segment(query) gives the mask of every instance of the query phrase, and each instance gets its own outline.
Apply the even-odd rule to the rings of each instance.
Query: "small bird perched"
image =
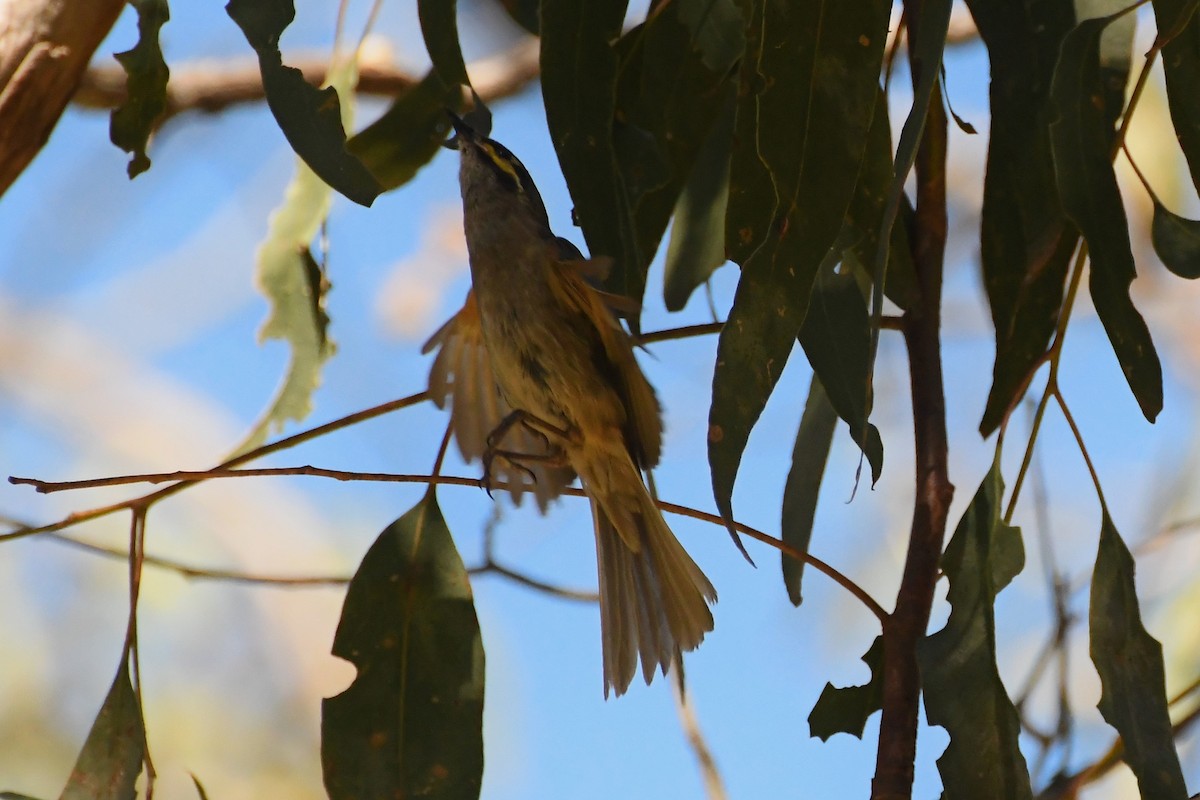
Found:
[[[488,481],[500,478],[518,501],[523,490],[532,490],[542,510],[577,474],[592,506],[598,560],[605,693],[624,694],[635,673],[639,656],[647,684],[658,667],[665,674],[680,650],[693,650],[714,626],[709,604],[717,599],[713,586],[675,538],[652,499],[641,474],[657,465],[662,444],[659,402],[635,360],[631,340],[613,312],[622,302],[592,285],[607,272],[608,259],[585,260],[575,247],[551,232],[546,210],[528,172],[511,152],[452,115],[461,162],[460,179],[473,290],[463,309],[433,336],[424,349],[440,348],[431,373],[430,392],[440,406],[452,395],[452,425],[464,458],[482,457]]]

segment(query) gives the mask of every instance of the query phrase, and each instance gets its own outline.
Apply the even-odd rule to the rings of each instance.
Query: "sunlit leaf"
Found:
[[[260,289],[270,304],[269,316],[259,333],[260,341],[279,339],[287,342],[290,352],[288,367],[280,387],[268,408],[235,452],[241,453],[259,446],[271,432],[281,429],[286,422],[303,420],[311,411],[313,394],[320,383],[320,370],[337,349],[327,333],[329,319],[325,310],[325,299],[330,287],[309,248],[329,210],[332,198],[329,187],[303,161],[297,160],[295,176],[286,190],[283,203],[270,217],[267,236],[256,253],[256,278]],[[330,73],[330,79],[349,97],[357,76],[353,63],[345,62]],[[349,125],[352,106],[348,104],[343,110]]]
[[[128,175],[132,178],[148,169],[151,163],[146,153],[146,148],[155,123],[165,110],[169,71],[163,57],[159,41],[160,28],[169,20],[169,9],[166,0],[130,0],[138,15],[139,40],[132,49],[114,55],[127,74],[127,97],[120,107],[113,111],[110,121],[110,138],[113,143],[133,156],[128,166]]]
[[[360,800],[364,798],[423,797],[445,800],[473,800],[479,796],[483,770],[482,721],[484,694],[484,653],[467,574],[431,490],[415,507],[383,531],[366,554],[348,588],[332,652],[357,667],[357,677],[346,691],[323,702],[321,732],[324,779],[330,800]]]
[[[808,552],[820,489],[838,417],[826,394],[818,376],[814,374],[793,448],[792,460],[783,495],[781,522],[781,539],[804,554]],[[804,564],[782,553],[781,558],[784,583],[791,602],[798,607],[802,600],[801,586]]]
[[[865,685],[839,688],[827,683],[808,717],[810,736],[826,740],[835,733],[848,733],[861,739],[868,717],[882,708],[883,678],[882,670],[883,652],[882,636],[878,636],[862,658],[871,670],[871,680]]]
[[[618,166],[613,131],[619,58],[612,44],[618,39],[626,11],[626,0],[592,0],[583,4],[574,0],[541,0],[541,56],[542,90],[550,133],[574,206],[575,214],[593,257],[608,256],[615,262],[606,284],[609,291],[640,300],[645,284],[632,209]]]
[[[434,70],[448,87],[470,84],[460,46],[457,22],[457,0],[418,0],[418,15],[423,36]]]
[[[350,139],[347,148],[360,159],[385,189],[394,189],[406,183],[439,152],[449,130],[449,120],[446,114],[447,109],[461,109],[462,93],[458,86],[448,87],[436,73],[431,71],[419,82],[403,93],[381,117]]]
[[[1200,96],[1200,14],[1197,14],[1198,0],[1153,0],[1154,11],[1159,27],[1159,37],[1170,36],[1162,51],[1162,61],[1169,108],[1177,139],[1187,159],[1194,185],[1200,190],[1200,104],[1195,99]]]
[[[1075,23],[1073,0],[1041,0],[1019,4],[1004,0],[967,0],[988,52],[991,70],[989,147],[981,219],[981,265],[995,330],[996,350],[992,385],[980,426],[981,434],[990,435],[1016,403],[1046,351],[1058,320],[1068,266],[1079,235],[1063,211],[1055,180],[1049,132],[1049,88],[1062,39]]]
[[[948,600],[952,610],[944,627],[924,640],[917,651],[928,723],[946,728],[951,741],[937,763],[942,780],[945,800],[1019,800],[1033,797],[1028,769],[1019,748],[1020,720],[1000,678],[997,666],[994,612],[994,597],[1023,569],[1024,552],[1019,529],[1005,524],[1001,518],[1003,484],[998,455],[958,526],[941,560],[942,569],[949,581]]]
[[[870,387],[868,381],[869,320],[862,292],[849,265],[843,267],[840,273],[835,268],[836,252],[820,270],[798,338],[833,407],[850,428],[851,436],[863,451],[871,465],[872,483],[879,479],[883,465],[883,447],[879,432],[873,424],[863,424],[870,414]],[[847,253],[845,259],[855,258]]]
[[[1171,212],[1155,199],[1155,207],[1152,225],[1152,241],[1156,252],[1166,267],[1175,274],[1186,279],[1195,279],[1200,277],[1200,221],[1186,219]]]
[[[730,86],[722,111],[696,157],[694,165],[675,206],[664,271],[664,297],[666,308],[671,311],[682,310],[694,290],[707,281],[714,271],[726,262],[724,221],[726,216],[729,182],[729,151],[732,143],[734,120],[734,87]]]
[[[132,800],[136,797],[135,784],[141,771],[145,753],[145,736],[139,704],[131,683],[127,658],[123,657],[119,669],[89,733],[59,800]]]
[[[742,275],[718,347],[709,430],[709,455],[715,500],[724,519],[731,520],[733,486],[747,440],[790,355],[805,314],[817,269],[837,239],[856,185],[874,109],[890,4],[880,0],[858,3],[806,0],[785,6],[758,0],[747,4],[747,54],[743,60],[726,223],[726,245],[731,257],[742,265]]]
[[[1162,407],[1162,369],[1147,326],[1130,299],[1129,290],[1135,274],[1127,219],[1111,162],[1112,92],[1101,71],[1101,38],[1113,17],[1086,19],[1064,38],[1050,93],[1057,118],[1050,128],[1056,177],[1064,208],[1088,241],[1091,263],[1089,287],[1094,304],[1129,385],[1147,419],[1153,421]]]
[[[1134,579],[1135,563],[1105,509],[1091,587],[1089,617],[1089,645],[1091,657],[1100,676],[1102,692],[1098,707],[1105,720],[1119,732],[1124,748],[1123,757],[1137,778],[1142,797],[1157,800],[1184,800],[1188,795],[1177,754],[1167,706],[1162,647],[1145,629],[1142,623]]]
[[[258,56],[267,103],[289,143],[310,169],[331,187],[356,203],[369,206],[383,189],[363,164],[346,150],[346,137],[338,91],[332,85],[319,90],[306,82],[300,70],[283,65],[279,45],[280,37],[295,16],[293,0],[230,0],[226,7],[227,12],[239,26]]]

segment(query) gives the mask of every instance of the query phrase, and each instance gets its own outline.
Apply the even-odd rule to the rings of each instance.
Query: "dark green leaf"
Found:
[[[882,636],[877,636],[862,659],[871,669],[871,679],[866,685],[839,688],[827,683],[809,715],[810,736],[828,740],[834,733],[845,732],[861,739],[868,718],[882,707],[882,696],[883,682],[882,667],[883,651]]]
[[[746,442],[790,355],[805,314],[817,269],[837,239],[856,185],[874,109],[890,4],[877,0],[853,4],[831,0],[810,0],[784,5],[758,0],[747,4],[747,53],[743,59],[726,224],[726,248],[743,269],[730,315],[719,340],[709,430],[709,458],[717,507],[727,521],[732,519],[732,490]],[[769,8],[770,24],[763,23]]]
[[[1079,235],[1064,213],[1055,181],[1049,131],[1049,88],[1062,39],[1075,23],[1073,0],[1040,0],[1019,4],[1004,0],[968,0],[968,5],[988,50],[991,71],[990,100],[992,113],[981,222],[981,265],[995,330],[996,346],[993,381],[980,427],[982,435],[991,435],[1017,401],[1046,351],[1058,320],[1068,266]]]
[[[729,152],[732,142],[735,113],[733,86],[729,86],[729,95],[707,139],[697,154],[692,170],[675,206],[672,227],[667,249],[664,276],[664,297],[666,308],[671,311],[682,310],[694,290],[708,280],[712,273],[726,261],[724,228],[729,186]]]
[[[323,702],[321,732],[324,781],[331,800],[395,797],[427,797],[445,800],[473,800],[479,796],[483,768],[482,717],[484,694],[484,654],[467,574],[431,490],[415,507],[383,531],[367,553],[348,588],[332,652],[357,667],[357,678],[346,691]]]
[[[338,94],[332,87],[317,89],[306,82],[300,70],[283,65],[279,45],[281,35],[294,18],[293,0],[230,0],[226,9],[257,53],[267,102],[281,129],[294,150],[323,181],[354,202],[369,206],[383,189],[365,166],[346,150],[346,142]]]
[[[849,265],[843,265],[841,273],[835,271],[836,256],[835,252],[820,269],[798,339],[838,416],[848,423],[852,437],[863,451],[871,465],[872,483],[878,480],[883,466],[883,448],[878,430],[871,423],[863,424],[870,414],[871,391],[868,381],[869,320],[862,292]]]
[[[136,795],[135,785],[145,757],[145,736],[139,704],[131,683],[127,657],[123,656],[119,669],[81,750],[66,786],[60,796],[60,800],[133,800]]]
[[[541,52],[542,88],[549,130],[574,204],[575,214],[593,257],[608,256],[615,262],[605,286],[614,293],[640,300],[644,289],[644,276],[630,199],[619,170],[613,132],[619,59],[612,43],[618,39],[625,14],[626,0],[594,0],[583,4],[574,0],[541,0]]]
[[[1113,99],[1109,80],[1102,75],[1100,64],[1102,35],[1113,17],[1085,20],[1065,37],[1050,92],[1057,119],[1050,127],[1056,178],[1064,208],[1088,241],[1091,261],[1090,288],[1092,299],[1128,382],[1146,418],[1152,422],[1162,408],[1162,370],[1146,324],[1133,305],[1128,292],[1135,270],[1125,212],[1111,162],[1110,147],[1113,115],[1107,103]]]
[[[1176,750],[1167,704],[1162,647],[1145,629],[1141,620],[1134,578],[1135,567],[1133,559],[1105,510],[1091,587],[1089,618],[1090,654],[1101,680],[1102,693],[1098,708],[1105,719],[1120,734],[1124,747],[1123,757],[1137,778],[1142,798],[1153,800],[1183,800],[1188,796]]]
[[[942,59],[951,11],[952,0],[930,0],[922,5],[920,23],[915,29],[910,46],[910,65],[916,78],[912,107],[902,127],[894,162],[894,174],[887,191],[877,240],[891,242],[893,226],[900,211],[904,194],[904,185],[916,159],[917,151],[941,71]],[[873,380],[874,364],[882,318],[884,290],[890,249],[878,247],[872,265],[872,283],[871,328],[868,362],[869,381]]]
[[[952,610],[944,628],[926,639],[917,650],[928,722],[946,729],[951,741],[937,763],[944,787],[943,800],[1019,800],[1033,797],[1028,769],[1019,748],[1020,722],[1016,709],[1007,694],[997,669],[994,615],[994,597],[1023,569],[1024,555],[1019,529],[1005,524],[1001,518],[1003,484],[998,455],[957,528],[942,557],[942,569],[949,581],[948,600]]]
[[[123,104],[112,112],[110,123],[110,140],[123,150],[132,154],[127,173],[132,178],[148,169],[151,163],[146,154],[146,147],[155,123],[165,110],[169,71],[163,57],[159,41],[160,29],[169,18],[169,10],[166,0],[130,0],[138,14],[139,41],[133,48],[114,55],[127,75],[127,97]]]
[[[1200,278],[1200,221],[1186,219],[1170,212],[1155,198],[1155,208],[1152,225],[1152,239],[1155,250],[1166,267],[1175,274],[1186,279]]]
[[[424,40],[435,72],[439,75],[447,87],[456,87],[470,84],[460,45],[457,24],[457,0],[418,0],[418,14]]]
[[[712,72],[719,75],[725,75],[742,55],[745,45],[742,14],[734,0],[675,0],[663,10],[670,11],[673,5],[680,21],[686,25],[696,49],[700,52],[704,65]]]
[[[880,89],[876,95],[876,106],[868,134],[867,146],[853,197],[847,211],[841,236],[844,244],[853,252],[854,258],[846,262],[860,271],[864,286],[870,286],[873,279],[866,266],[875,264],[880,226],[888,191],[893,179],[893,165],[890,124],[885,94]],[[892,225],[884,294],[903,310],[912,309],[917,302],[915,271],[908,241],[907,228],[902,219],[901,224]],[[912,213],[902,197],[901,214]]]
[[[540,0],[497,0],[508,13],[510,17],[528,32],[538,36],[540,27],[539,16]]]
[[[446,109],[461,109],[462,97],[459,86],[447,87],[437,74],[431,71],[419,82],[402,94],[380,118],[349,140],[347,149],[361,160],[384,188],[393,189],[405,184],[438,153],[449,129]]]
[[[1200,104],[1195,101],[1200,95],[1200,14],[1195,13],[1200,3],[1195,0],[1153,0],[1153,6],[1159,29],[1159,37],[1171,36],[1161,52],[1168,102],[1176,136],[1188,162],[1194,184],[1200,191]]]
[[[791,466],[784,489],[782,508],[781,537],[784,542],[804,553],[808,552],[820,489],[837,420],[837,415],[827,396],[818,376],[814,374],[794,445]],[[802,601],[801,586],[804,563],[783,554],[781,558],[785,587],[792,603],[798,607]]]

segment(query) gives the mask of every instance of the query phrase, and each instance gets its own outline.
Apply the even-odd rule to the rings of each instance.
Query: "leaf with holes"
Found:
[[[871,670],[871,679],[864,685],[839,688],[827,683],[808,717],[810,736],[827,740],[835,733],[847,733],[861,739],[867,721],[872,714],[882,708],[883,680],[882,668],[883,654],[882,636],[877,636],[862,659]]]
[[[345,692],[323,701],[321,730],[323,778],[330,800],[394,797],[431,797],[446,800],[474,800],[480,793],[483,766],[482,719],[484,696],[484,653],[468,577],[431,489],[416,506],[383,531],[366,554],[348,588],[332,652],[356,666],[357,677]]]
[[[110,139],[116,145],[132,155],[127,174],[132,178],[148,169],[151,163],[146,154],[146,148],[155,124],[166,109],[166,90],[169,77],[169,71],[162,54],[159,38],[161,28],[169,19],[169,10],[166,0],[131,0],[138,14],[139,41],[132,49],[114,55],[127,74],[127,97],[120,107],[113,111],[110,120]]]

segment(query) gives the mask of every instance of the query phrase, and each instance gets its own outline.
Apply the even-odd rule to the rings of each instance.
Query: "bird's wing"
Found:
[[[488,437],[511,414],[512,409],[504,399],[495,380],[484,343],[477,304],[471,291],[461,310],[443,325],[422,347],[423,354],[438,349],[428,378],[431,400],[440,408],[450,407],[452,433],[463,459],[469,463],[482,458],[488,447]],[[524,493],[531,490],[542,512],[576,476],[569,468],[554,465],[562,455],[558,448],[551,448],[545,439],[519,424],[513,426],[497,445],[500,449],[544,459],[523,461],[519,468],[501,457],[492,462],[492,479],[509,491],[515,504],[519,505]]]

